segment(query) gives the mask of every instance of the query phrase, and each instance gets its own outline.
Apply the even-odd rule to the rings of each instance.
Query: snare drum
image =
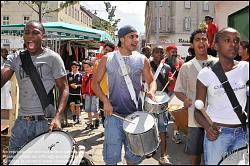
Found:
[[[156,121],[157,121],[154,117],[154,116],[146,112],[137,111],[127,116],[126,119],[131,121],[134,123],[130,123],[126,121],[123,122],[123,129],[126,135],[128,142],[128,146],[131,152],[135,154],[135,155],[144,156],[152,153],[156,151],[159,145],[159,134]]]
[[[175,96],[174,96],[169,103],[168,110],[171,116],[175,121],[175,122],[182,132],[186,135],[187,135],[188,131],[188,110],[183,108],[183,102],[180,100]]]
[[[159,114],[165,112],[167,108],[169,99],[170,99],[166,92],[156,91],[155,96],[156,102],[152,100],[148,97],[145,98],[144,107],[144,109],[146,112]]]
[[[220,165],[249,165],[249,153],[247,153],[247,148],[245,147],[238,149],[234,151],[228,155],[227,155],[217,164]]]
[[[62,131],[54,131],[51,133],[45,133],[36,137],[23,147],[15,156],[12,160],[11,159],[10,165],[35,165],[39,164],[44,165],[64,165],[68,164],[71,165],[75,164],[79,165],[81,161],[84,154],[84,147],[82,146],[78,146],[75,141],[71,136],[66,133]]]

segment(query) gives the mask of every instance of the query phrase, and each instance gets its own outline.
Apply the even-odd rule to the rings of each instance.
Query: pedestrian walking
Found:
[[[170,66],[164,63],[164,52],[163,47],[159,46],[157,46],[153,48],[152,52],[152,56],[153,60],[150,62],[153,74],[156,79],[157,85],[157,90],[160,91],[164,88],[166,84],[171,78],[169,76],[169,72],[170,74],[171,70]],[[158,124],[158,129],[160,137],[160,155],[159,164],[164,165],[171,164],[171,163],[168,158],[167,147],[167,136],[168,116],[168,112],[167,114],[166,110],[161,110],[159,114],[155,112],[159,110],[155,110],[154,109],[155,113],[153,111],[154,116],[157,118]],[[160,66],[159,72],[160,71],[159,73],[155,71],[157,71]],[[162,66],[159,64],[163,63],[163,65]],[[155,74],[158,73],[158,76]]]
[[[115,48],[115,45],[112,43],[108,41],[106,41],[100,54],[99,53],[99,58],[95,61],[94,70],[94,75],[100,73],[97,73],[97,69],[101,59],[103,55],[105,55],[110,52],[113,52]],[[101,87],[103,92],[107,97],[108,95],[108,89],[107,76],[105,72],[103,79],[100,84]],[[100,114],[102,121],[103,127],[105,127],[104,124],[105,119],[103,107],[103,103],[100,99],[99,102],[99,106]]]
[[[205,18],[206,26],[207,24],[206,29],[208,37],[208,55],[211,55],[215,57],[217,56],[217,53],[215,49],[214,48],[214,38],[217,32],[218,32],[218,28],[216,24],[213,21],[214,18],[210,15],[206,15]]]
[[[195,109],[195,118],[200,125],[205,129],[204,144],[204,156],[206,165],[216,165],[226,155],[239,148],[245,147],[248,141],[246,127],[246,117],[244,111],[247,100],[246,92],[247,88],[246,84],[249,79],[249,63],[245,61],[234,61],[235,56],[238,54],[240,42],[240,35],[238,31],[232,28],[224,28],[218,32],[215,37],[215,49],[218,51],[219,61],[212,66],[203,68],[199,73],[197,77],[196,100],[201,100],[202,107],[207,100],[207,108],[204,114],[202,113],[203,109],[201,108]]]
[[[151,71],[149,62],[145,56],[141,54],[136,51],[138,43],[138,35],[137,31],[134,27],[130,26],[124,26],[118,30],[118,36],[119,40],[118,45],[118,50],[103,56],[98,67],[97,71],[98,75],[94,75],[93,82],[93,88],[97,96],[103,101],[104,105],[104,112],[106,117],[105,122],[105,129],[103,149],[103,157],[106,164],[110,164],[114,165],[121,161],[121,155],[122,145],[124,145],[125,151],[125,159],[128,164],[139,164],[143,158],[132,153],[128,147],[128,143],[123,129],[123,120],[111,115],[114,114],[124,117],[137,111],[142,109],[141,104],[138,100],[141,87],[141,76],[143,75],[145,79],[149,86],[149,91],[147,92],[147,96],[155,101],[154,97],[157,86],[155,81],[153,79],[153,75]],[[102,91],[100,85],[102,79],[106,71],[108,79],[109,95],[109,99]],[[127,75],[132,82],[133,86],[126,87],[127,84],[121,71],[122,70],[118,62],[124,61],[128,75]],[[134,92],[133,99],[131,97],[130,92],[128,88]],[[138,105],[136,104],[138,101]]]
[[[196,93],[196,84],[197,76],[200,70],[212,62],[216,61],[217,59],[207,54],[208,40],[206,33],[204,30],[197,29],[191,34],[190,38],[190,42],[191,46],[194,50],[195,56],[193,59],[188,62],[183,64],[179,72],[175,86],[174,91],[177,98],[184,102],[184,109],[188,109],[188,130],[187,141],[185,150],[191,157],[191,161],[192,165],[201,165],[201,156],[203,152],[204,129],[198,124],[194,118],[194,109],[195,109],[194,105]]]
[[[177,77],[178,77],[178,73],[183,63],[183,61],[177,57],[177,49],[176,45],[173,44],[166,47],[166,53],[167,55],[165,59],[165,63],[169,65],[171,67],[171,71],[173,75],[173,77],[170,72],[170,77],[174,78],[173,79],[173,81],[169,84],[167,88],[168,88],[168,94],[171,98],[172,95],[174,95],[174,89]],[[174,132],[172,139],[176,144],[182,143],[182,141],[180,137],[179,126],[175,123],[173,124]]]
[[[85,72],[82,78],[82,91],[83,97],[85,100],[85,112],[89,113],[88,114],[88,121],[86,124],[85,130],[90,129],[98,128],[99,126],[99,116],[97,107],[97,103],[98,99],[93,90],[91,86],[93,77],[93,62],[86,60],[87,61],[83,61],[84,66],[84,70]],[[93,117],[92,113],[94,113],[95,119],[93,122]]]
[[[81,88],[82,84],[82,75],[79,71],[80,66],[78,62],[74,61],[73,61],[70,66],[71,70],[72,71],[68,73],[67,76],[69,87],[69,99],[68,101],[70,105],[70,109],[72,113],[73,119],[73,121],[77,124],[81,123],[80,122],[80,113],[81,111],[80,106],[82,102]]]
[[[23,37],[26,48],[26,51],[22,52],[26,57],[24,58],[30,58],[37,70],[47,93],[52,92],[55,83],[59,90],[58,105],[56,115],[48,126],[48,120],[46,119],[44,110],[38,95],[36,91],[33,87],[33,85],[29,76],[23,69],[28,66],[23,66],[20,56],[18,53],[11,55],[9,55],[3,69],[1,69],[1,87],[11,78],[14,73],[16,74],[16,78],[19,86],[19,108],[17,118],[12,129],[12,131],[9,143],[9,149],[8,160],[10,161],[21,148],[25,145],[31,140],[42,133],[50,131],[55,128],[60,128],[60,120],[64,110],[66,106],[68,95],[69,94],[68,89],[67,74],[62,60],[59,54],[49,49],[42,46],[42,43],[45,39],[45,30],[42,24],[38,22],[34,21],[30,21],[26,23],[24,30],[24,35]]]

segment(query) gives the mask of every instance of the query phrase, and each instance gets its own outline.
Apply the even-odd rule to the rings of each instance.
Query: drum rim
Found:
[[[233,150],[228,154],[223,157],[222,158],[218,163],[217,165],[220,165],[223,161],[224,160],[231,155],[236,152],[239,151],[246,149],[247,149],[247,146],[242,147],[235,150]]]
[[[122,127],[123,125],[123,129],[125,133],[128,133],[132,135],[136,135],[145,133],[151,130],[153,128],[151,128],[148,130],[142,133],[136,133],[138,134],[134,133],[131,133],[125,130],[124,127],[124,123],[129,123],[125,121],[124,120]],[[141,113],[150,114],[153,118],[154,122],[154,125],[152,127],[156,126],[155,125],[155,116],[151,113],[144,111],[136,111],[132,113],[133,114],[137,112]],[[125,119],[129,116],[132,115],[130,114],[126,116]]]
[[[14,162],[14,160],[21,150],[31,142],[35,139],[41,136],[42,135],[49,133],[48,131],[46,132],[44,132],[38,135],[31,140],[26,143],[26,144],[21,147],[19,151],[18,151],[10,162],[9,164],[12,164],[10,163]],[[76,144],[76,141],[66,132],[59,129],[55,129],[54,131],[53,129],[51,133],[56,132],[64,133],[73,141],[73,145],[77,145]],[[69,163],[72,159],[72,155],[74,151],[75,147],[74,149],[74,146],[71,148],[71,151],[70,156],[67,163],[65,164],[68,165]]]
[[[157,103],[153,101],[148,97],[146,96],[144,101],[147,102],[152,105],[158,105],[166,103],[170,100],[170,98],[168,94],[166,92],[156,91],[157,92],[155,93],[160,92],[163,94],[165,93],[165,96],[167,96],[167,101],[162,102],[164,101],[160,102]],[[150,101],[154,102],[152,103],[148,102]]]

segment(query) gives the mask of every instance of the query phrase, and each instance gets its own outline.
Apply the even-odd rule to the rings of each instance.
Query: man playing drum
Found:
[[[145,56],[141,54],[136,51],[138,43],[138,34],[135,28],[131,26],[125,26],[120,28],[118,32],[119,43],[118,44],[118,51],[115,51],[103,56],[98,66],[97,73],[99,74],[95,74],[93,78],[93,89],[98,97],[103,101],[104,105],[104,112],[106,117],[105,122],[105,129],[103,151],[103,156],[105,163],[110,165],[114,165],[121,161],[121,154],[122,146],[124,143],[125,151],[125,158],[128,164],[136,164],[140,163],[142,158],[133,154],[128,148],[128,143],[123,130],[123,121],[122,119],[110,115],[115,114],[124,117],[137,111],[136,104],[132,99],[129,91],[126,85],[122,70],[125,68],[121,68],[118,62],[118,57],[123,57],[119,60],[124,60],[126,70],[128,71],[128,75],[132,81],[132,89],[134,89],[137,102],[141,88],[141,76],[143,75],[146,81],[149,86],[149,90],[146,95],[154,100],[155,92],[157,88],[156,82],[154,81],[152,73],[150,69],[150,65],[148,60]],[[109,98],[101,91],[100,83],[106,71],[107,74],[109,91]],[[139,101],[138,107],[141,111],[141,102]]]
[[[54,128],[60,128],[60,122],[61,116],[66,106],[67,100],[69,93],[69,89],[67,79],[67,75],[63,61],[59,54],[53,51],[48,48],[44,48],[42,45],[43,40],[45,40],[45,30],[42,24],[38,22],[34,21],[29,21],[24,28],[24,35],[23,37],[26,48],[39,74],[43,83],[47,93],[53,88],[55,84],[59,88],[58,107],[56,114],[49,127],[48,126],[48,121],[45,117],[43,109],[41,103],[32,83],[29,76],[24,72],[20,56],[17,53],[9,56],[3,69],[1,69],[1,88],[11,77],[15,72],[19,87],[19,105],[18,116],[12,129],[12,132],[9,144],[9,154],[8,158],[9,162],[17,152],[28,142],[37,136]]]
[[[205,32],[199,29],[194,31],[191,35],[190,40],[191,45],[194,49],[195,53],[195,57],[187,63],[184,63],[179,72],[174,91],[177,98],[184,102],[184,109],[188,109],[188,131],[187,142],[185,151],[191,156],[192,164],[197,165],[201,163],[201,155],[203,152],[203,147],[204,129],[195,121],[194,116],[194,104],[196,92],[196,81],[198,73],[207,63],[215,59],[211,56],[207,55],[208,38]]]
[[[154,116],[157,118],[158,122],[158,128],[160,136],[160,145],[161,153],[159,163],[162,164],[160,165],[171,164],[167,157],[167,147],[166,138],[168,119],[166,110],[161,113],[157,114],[158,113],[154,113]],[[171,70],[170,66],[164,63],[163,62],[163,66],[161,68],[156,80],[157,84],[157,90],[160,91],[164,88],[166,83],[167,83],[170,78],[168,77]],[[152,68],[152,72],[155,74],[158,69],[158,68],[162,62],[162,61],[164,58],[164,52],[163,48],[164,47],[158,46],[154,48],[153,47],[152,54],[153,59],[150,63]],[[161,76],[161,79],[165,79],[162,81],[160,79]]]

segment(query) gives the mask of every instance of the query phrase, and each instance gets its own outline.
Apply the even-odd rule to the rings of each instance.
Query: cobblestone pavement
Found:
[[[85,126],[85,122],[87,121],[87,113],[83,112],[81,114],[81,122],[82,123],[73,125],[73,121],[72,120],[71,115],[68,115],[68,123],[70,127],[64,127],[63,130],[69,133],[76,141],[79,145],[81,145],[85,146],[85,152],[91,157],[94,164],[97,165],[102,165],[106,164],[104,163],[102,154],[104,137],[102,137],[102,134],[104,130],[101,123],[98,129],[96,129],[84,130]],[[184,153],[185,143],[185,141],[186,137],[182,135],[181,137],[183,141],[183,143],[179,144],[175,144],[171,139],[173,134],[172,129],[172,123],[171,120],[168,127],[169,131],[169,136],[167,140],[167,148],[170,162],[175,165],[190,165],[191,163],[190,159],[187,154]],[[159,155],[159,149],[156,154],[153,157],[144,159],[141,163],[140,165],[158,165]],[[123,157],[122,161],[117,165],[125,165],[126,163]],[[123,153],[122,157],[124,154],[124,150],[123,149]]]

